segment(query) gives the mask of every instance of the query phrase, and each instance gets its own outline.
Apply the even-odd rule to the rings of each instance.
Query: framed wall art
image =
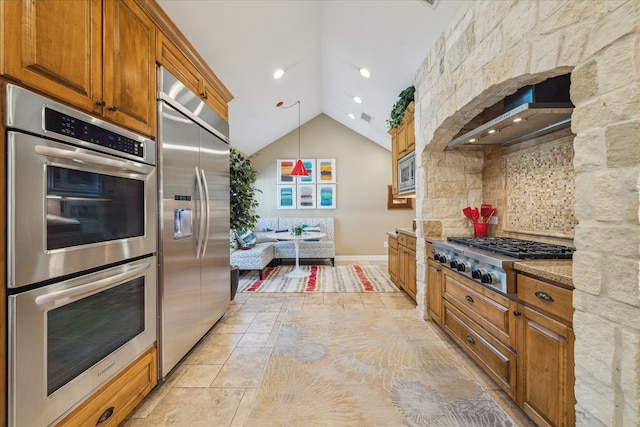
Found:
[[[317,198],[316,203],[318,209],[336,209],[336,184],[317,184]]]
[[[319,184],[323,184],[336,183],[336,159],[317,159],[316,162],[317,178],[316,182]]]
[[[297,185],[297,209],[316,209],[316,190],[315,185]]]
[[[296,185],[278,185],[278,202],[277,209],[296,209],[297,198],[296,193]]]
[[[289,159],[285,159],[281,160],[277,160],[277,184],[296,184],[296,177],[290,175],[291,171],[295,164],[295,160]]]
[[[303,176],[297,177],[298,184],[311,184],[316,182],[316,169],[315,165],[316,163],[315,159],[302,159],[303,164],[309,175],[309,176],[305,177]]]

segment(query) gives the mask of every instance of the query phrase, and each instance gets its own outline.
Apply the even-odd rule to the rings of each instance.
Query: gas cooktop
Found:
[[[490,237],[479,238],[465,237],[448,237],[447,241],[503,255],[520,259],[572,259],[575,248],[560,245],[544,243],[512,238]]]

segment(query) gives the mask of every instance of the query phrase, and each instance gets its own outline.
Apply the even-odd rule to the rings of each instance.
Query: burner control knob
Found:
[[[453,269],[457,269],[459,264],[457,260],[452,260],[450,263],[450,267]]]
[[[467,262],[458,262],[457,266],[457,270],[461,272],[467,272],[471,271],[471,267],[469,263]]]
[[[481,279],[482,276],[485,275],[485,271],[481,269],[477,269],[472,271],[472,278],[477,279]]]
[[[441,264],[448,264],[450,261],[450,257],[447,255],[441,254],[438,260]]]
[[[486,273],[481,276],[481,282],[487,284],[494,284],[498,282],[498,280],[496,275],[492,273]]]

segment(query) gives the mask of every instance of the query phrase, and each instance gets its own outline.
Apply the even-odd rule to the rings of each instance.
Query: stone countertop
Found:
[[[416,232],[411,228],[396,228],[396,233],[400,233],[408,235],[415,238],[416,236],[417,238]]]
[[[514,269],[543,279],[554,281],[569,287],[573,287],[572,274],[572,261],[568,260],[532,260],[530,261],[518,261],[514,262]]]

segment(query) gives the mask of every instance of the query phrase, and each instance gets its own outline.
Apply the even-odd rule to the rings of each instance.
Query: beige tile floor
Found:
[[[227,313],[163,382],[154,389],[121,425],[121,427],[178,426],[201,426],[212,427],[243,426],[248,415],[283,317],[288,309],[304,309],[305,307],[322,305],[332,308],[341,307],[347,310],[390,309],[415,309],[415,304],[405,293],[349,294],[335,293],[313,294],[260,293],[254,294],[238,293]],[[439,327],[433,326],[448,344],[459,353],[468,370],[505,410],[519,426],[536,426],[509,399],[503,391],[479,369]],[[387,263],[376,263],[385,268]]]

